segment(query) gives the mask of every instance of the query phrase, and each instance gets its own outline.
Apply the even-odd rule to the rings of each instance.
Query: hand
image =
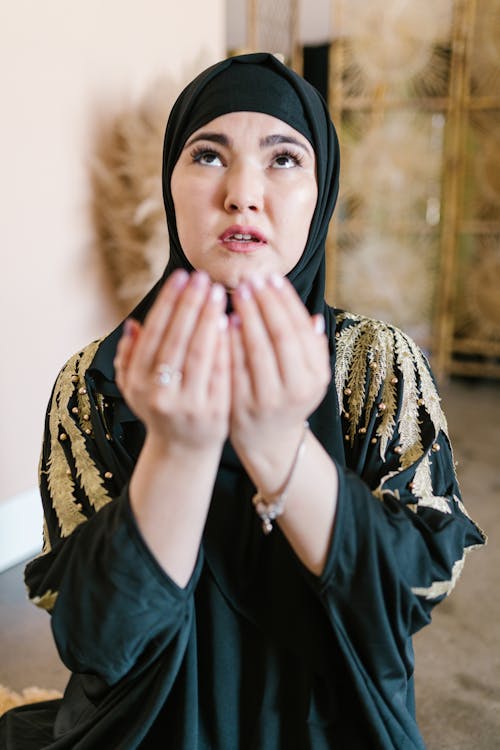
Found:
[[[258,278],[242,283],[234,293],[233,302],[235,312],[230,324],[232,374],[232,397],[230,421],[230,437],[234,447],[255,483],[271,492],[279,486],[293,460],[303,429],[304,422],[322,400],[331,377],[327,338],[323,335],[324,323],[322,316],[310,316],[291,284],[280,276],[273,276],[266,281]]]
[[[229,348],[225,311],[226,293],[220,285],[211,285],[208,276],[203,273],[195,273],[190,276],[184,271],[176,271],[169,277],[142,326],[134,320],[127,321],[126,330],[119,343],[115,360],[116,381],[128,405],[145,424],[149,442],[153,441],[161,449],[220,450],[228,432],[230,401]],[[168,385],[158,383],[158,372],[161,365],[168,365],[174,374]]]

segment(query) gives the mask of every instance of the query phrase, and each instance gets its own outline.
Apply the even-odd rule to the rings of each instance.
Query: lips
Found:
[[[225,230],[219,237],[219,241],[228,245],[232,245],[235,243],[239,243],[242,245],[257,245],[267,244],[267,239],[264,234],[254,227],[250,226],[236,225],[232,225]]]

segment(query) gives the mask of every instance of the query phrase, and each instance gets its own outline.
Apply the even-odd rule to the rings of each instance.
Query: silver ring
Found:
[[[165,363],[161,363],[157,368],[155,376],[155,382],[159,385],[164,386],[172,384],[180,383],[182,380],[182,372],[176,369]]]

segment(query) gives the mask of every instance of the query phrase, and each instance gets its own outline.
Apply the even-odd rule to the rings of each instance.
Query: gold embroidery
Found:
[[[402,394],[400,414],[398,423],[402,452],[400,461],[403,469],[412,465],[423,453],[423,446],[421,440],[418,419],[418,390],[415,369],[411,349],[408,344],[408,340],[399,330],[395,329],[395,344],[397,363],[402,374]]]
[[[57,380],[49,414],[50,453],[47,463],[47,475],[48,487],[53,507],[56,514],[61,532],[61,536],[65,537],[70,535],[75,527],[86,520],[84,514],[77,509],[74,494],[74,483],[71,475],[68,475],[67,470],[69,465],[63,448],[59,440],[59,433],[60,423],[59,418],[60,402],[66,381],[70,382],[70,373],[74,371],[74,365],[78,356],[76,354],[62,370]]]
[[[419,405],[424,402],[436,431],[446,430],[446,421],[440,407],[438,395],[424,357],[417,346],[398,329],[381,322],[349,314],[341,314],[338,321],[349,320],[355,321],[358,325],[348,326],[339,334],[337,342],[337,358],[336,383],[340,399],[347,394],[351,418],[348,439],[352,441],[358,429],[361,416],[364,412],[364,426],[361,430],[366,431],[375,403],[379,399],[379,420],[375,435],[380,439],[380,458],[385,460],[388,447],[394,438],[398,402],[396,385],[400,388],[400,410],[398,420],[399,443],[397,449],[401,470],[409,467],[422,457],[424,452],[418,415]],[[451,512],[448,500],[433,494],[429,457],[425,456],[418,466],[412,488],[417,501],[411,507],[416,509],[418,505],[432,507],[445,513]],[[381,500],[387,490],[383,487],[389,480],[398,475],[398,471],[390,471],[381,481],[373,494]]]
[[[408,346],[400,332],[382,322],[346,313],[338,316],[338,321],[349,320],[355,321],[357,325],[347,327],[341,331],[337,340],[337,353],[335,378],[339,399],[339,406],[342,411],[342,394],[348,392],[348,411],[352,418],[349,427],[349,439],[353,441],[364,411],[364,422],[362,428],[366,431],[377,398],[381,395],[381,400],[379,404],[380,418],[376,433],[380,440],[380,457],[384,460],[388,445],[394,434],[397,405],[397,393],[396,386],[399,382],[394,369],[394,338],[399,336],[401,350],[403,342],[407,351]],[[402,445],[402,452],[414,447],[411,441],[409,446]],[[418,435],[418,430],[413,430],[411,436]],[[365,392],[368,379],[368,393]]]
[[[71,448],[75,463],[77,476],[90,503],[97,511],[108,503],[111,499],[107,492],[100,472],[89,454],[85,437],[75,423],[67,407],[74,389],[74,385],[70,379],[67,383],[67,389],[64,393],[64,403],[61,413],[61,423],[66,430],[71,440]],[[78,370],[80,377],[80,383],[84,382],[83,376],[94,357],[100,342],[96,341],[83,351],[78,363]],[[90,413],[90,401],[85,388],[78,388],[80,414]],[[80,422],[86,435],[87,421]]]
[[[422,396],[423,404],[429,415],[437,433],[441,430],[448,435],[448,428],[446,419],[440,405],[440,398],[426,363],[426,359],[416,345],[412,341],[412,348],[415,361],[420,379],[420,384]]]
[[[49,419],[49,424],[51,440],[48,464],[48,484],[53,506],[57,516],[63,538],[69,536],[79,524],[84,522],[86,518],[74,495],[75,485],[66,456],[59,440],[59,430],[62,429],[69,439],[76,475],[92,506],[98,510],[111,499],[106,491],[101,475],[87,449],[86,438],[81,430],[82,422],[78,425],[69,405],[76,389],[78,391],[79,413],[76,417],[78,421],[82,413],[90,413],[90,403],[84,387],[78,383],[83,383],[83,375],[94,357],[100,342],[94,342],[81,353],[74,355],[63,369],[56,383]],[[75,382],[75,372],[79,374],[79,381]]]
[[[478,544],[465,547],[463,556],[453,564],[450,580],[444,581],[435,581],[428,587],[412,587],[412,593],[418,596],[424,597],[428,600],[436,598],[444,595],[448,596],[455,586],[459,578],[463,568],[467,554],[474,549],[482,547]]]
[[[51,549],[48,527],[47,522],[44,516],[43,525],[43,541],[42,554],[48,553]]]
[[[340,334],[337,340],[337,346],[335,372],[335,379],[339,403],[339,411],[342,412],[342,407],[343,393],[349,374],[349,369],[353,358],[353,354],[356,343],[361,331],[360,327],[356,326],[350,326],[343,330]],[[345,316],[341,316],[340,321]]]
[[[382,341],[380,336],[376,336],[375,330],[370,350],[368,353],[368,358],[370,370],[370,379],[365,407],[365,420],[364,427],[368,426],[369,417],[381,388],[382,384],[386,382],[387,364],[387,360],[385,356],[385,342]],[[374,363],[377,367],[371,367]]]
[[[445,497],[435,495],[433,490],[429,455],[426,455],[420,463],[415,472],[413,480],[413,492],[417,499],[419,507],[430,507],[443,513],[450,514],[451,510],[449,499]]]
[[[390,340],[387,334],[384,343],[384,354],[387,362],[386,369],[386,376],[384,380],[382,391],[382,401],[386,406],[375,434],[380,438],[379,454],[382,460],[385,460],[388,445],[393,435],[396,424],[395,417],[397,408],[396,387],[395,389],[392,349],[392,336]]]
[[[49,589],[41,596],[37,596],[33,597],[31,601],[37,606],[50,612],[53,608],[56,602],[58,596],[58,592],[54,592]]]

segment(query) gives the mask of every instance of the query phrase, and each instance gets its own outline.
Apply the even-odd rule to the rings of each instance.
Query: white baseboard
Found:
[[[43,517],[42,506],[38,488],[34,487],[0,502],[0,572],[5,570],[20,562],[34,556],[40,552],[42,545],[42,533]]]

